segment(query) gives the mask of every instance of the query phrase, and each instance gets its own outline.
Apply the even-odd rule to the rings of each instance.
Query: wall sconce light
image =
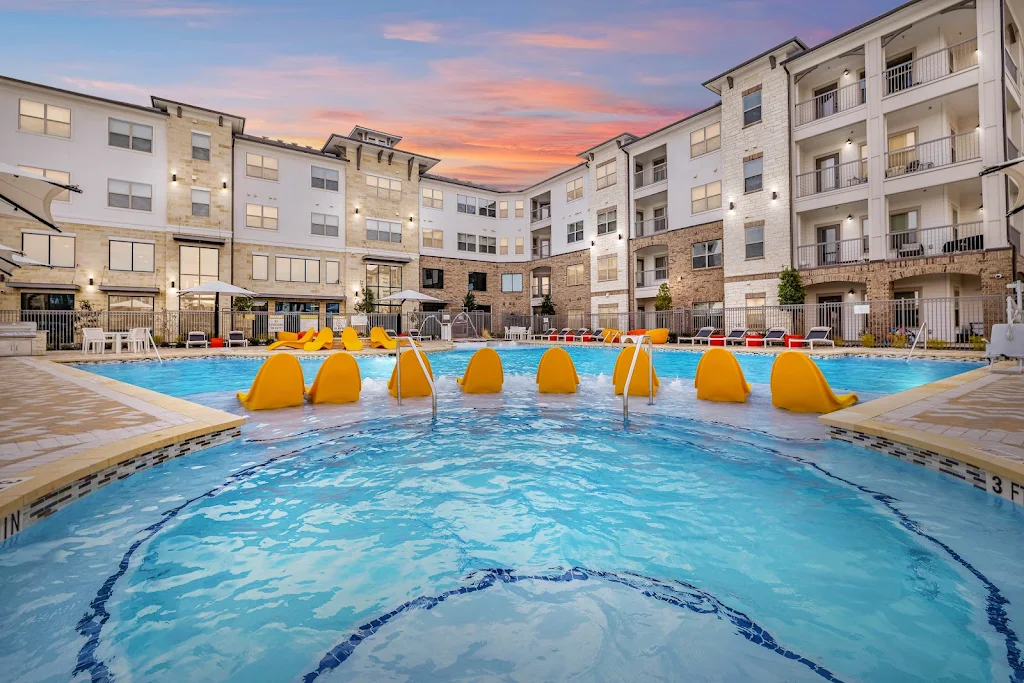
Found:
[[[227,181],[224,181],[222,184],[222,189],[227,189]]]
[[[735,205],[734,202],[730,201],[729,204],[729,208],[730,210],[734,210],[735,209]]]
[[[848,293],[851,297],[852,296],[855,294],[854,289],[851,288]]]
[[[591,245],[592,247],[596,245],[596,243],[593,239],[591,242]]]
[[[777,191],[773,191],[772,194],[772,200],[776,200],[778,198],[778,194]]]
[[[409,221],[410,223],[413,222],[414,219],[412,215],[409,216]]]
[[[94,285],[94,278],[90,277],[89,280],[89,285],[92,286]]]
[[[851,145],[852,143],[852,138],[848,138],[848,140],[846,142],[847,145]]]
[[[853,220],[853,218],[852,214],[848,214],[847,219],[848,220]]]
[[[621,233],[617,235],[619,240],[623,239],[623,235]]]
[[[172,173],[172,182],[177,182],[177,177],[176,173]]]
[[[172,280],[170,284],[170,288],[173,289],[175,289],[175,281]]]
[[[355,209],[355,214],[358,215],[359,213],[359,209],[357,206]]]
[[[844,72],[844,76],[848,76],[850,72],[849,69],[845,69]]]

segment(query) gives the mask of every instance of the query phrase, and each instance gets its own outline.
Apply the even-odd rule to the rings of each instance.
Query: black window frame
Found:
[[[468,274],[467,281],[468,291],[477,292],[487,292],[487,272],[470,271]],[[476,286],[474,283],[474,279],[478,280],[477,284],[482,284],[482,286]]]

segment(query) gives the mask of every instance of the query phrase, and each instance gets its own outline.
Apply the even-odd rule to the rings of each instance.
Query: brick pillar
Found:
[[[891,307],[887,302],[893,298],[893,282],[883,274],[876,272],[867,274],[866,281],[866,301],[871,304],[871,311],[867,317],[866,324],[867,331],[875,337],[875,343],[880,346],[886,343],[893,325],[893,317]]]

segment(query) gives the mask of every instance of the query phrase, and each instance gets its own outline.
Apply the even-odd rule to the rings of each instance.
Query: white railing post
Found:
[[[624,422],[628,422],[628,400],[631,382],[640,351],[645,343],[647,344],[649,356],[649,401],[648,405],[654,405],[654,391],[653,378],[654,374],[653,357],[653,344],[650,336],[646,334],[636,336],[638,337],[635,341],[635,349],[623,390],[623,416]]]

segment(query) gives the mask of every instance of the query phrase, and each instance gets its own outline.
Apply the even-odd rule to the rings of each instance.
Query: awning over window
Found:
[[[198,243],[202,244],[223,245],[226,243],[226,239],[209,236],[205,236],[181,234],[173,234],[173,239],[178,242]]]
[[[275,293],[261,293],[256,296],[260,299],[289,300],[298,301],[344,301],[348,299],[345,295],[327,295],[305,294]]]
[[[6,284],[11,287],[17,289],[29,289],[55,291],[77,291],[80,289],[79,285],[71,283],[42,283],[20,282],[7,282]]]
[[[101,285],[97,288],[101,291],[113,293],[135,293],[158,294],[161,290],[157,287],[147,287],[141,286],[139,287],[127,286],[105,285]]]
[[[384,263],[389,263],[404,264],[409,263],[413,260],[412,257],[408,257],[399,255],[381,255],[367,254],[362,257],[363,262],[370,261]]]

